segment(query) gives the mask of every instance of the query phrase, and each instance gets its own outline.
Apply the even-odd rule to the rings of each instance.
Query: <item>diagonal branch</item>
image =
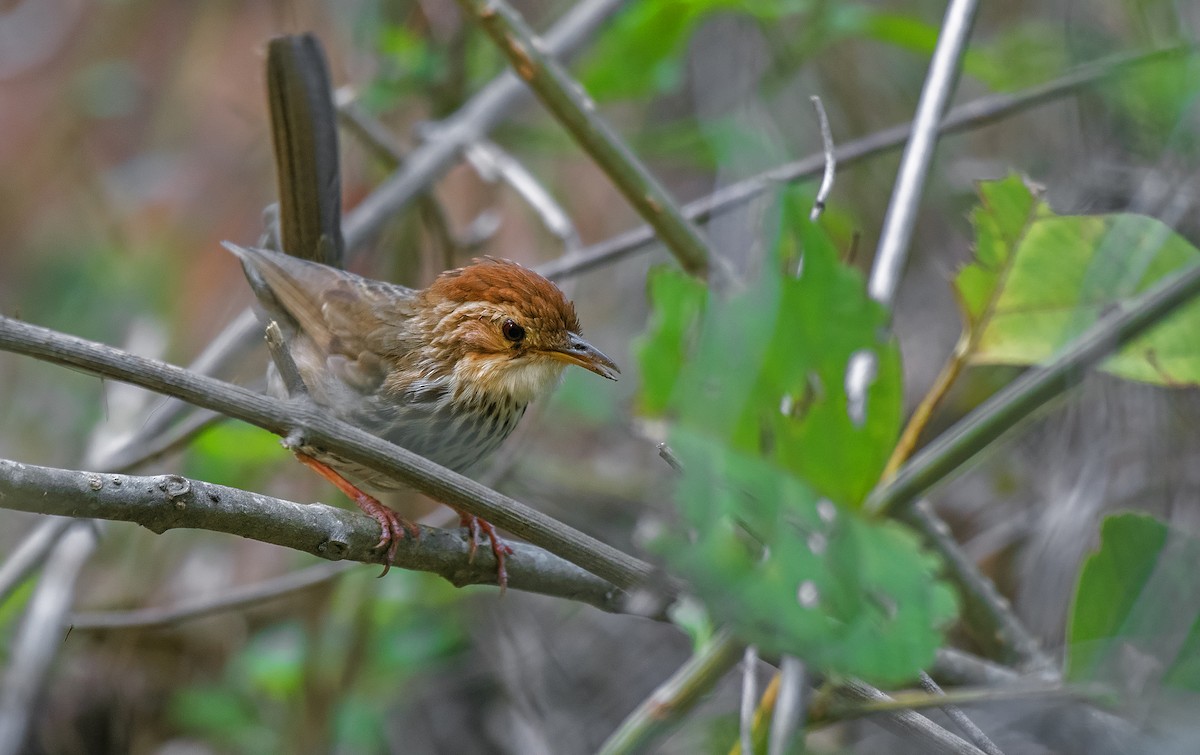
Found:
[[[640,215],[655,231],[686,271],[701,278],[706,276],[713,261],[707,244],[700,232],[679,209],[668,193],[625,143],[596,111],[595,105],[581,87],[548,52],[517,12],[502,0],[458,0],[464,11],[473,14],[522,79],[526,82],[546,107],[606,174]]]
[[[63,516],[133,522],[160,534],[170,529],[189,528],[223,532],[302,551],[325,559],[379,563],[378,527],[370,520],[351,511],[317,503],[307,505],[173,475],[146,477],[84,472],[44,467],[0,459],[0,508]],[[623,595],[614,585],[535,546],[517,543],[507,564],[512,588],[585,602],[607,611],[619,611]],[[458,586],[496,583],[496,570],[489,553],[471,561],[468,544],[455,532],[423,527],[419,539],[406,538],[399,543],[395,566],[434,573]]]
[[[442,502],[488,520],[625,589],[644,582],[654,573],[652,566],[561,523],[517,501],[358,428],[325,415],[312,406],[276,400],[241,387],[110,347],[0,316],[0,348],[126,382],[183,399],[198,406],[218,411],[283,436],[296,432],[309,444],[319,446],[347,459],[389,475]]]
[[[1072,387],[1087,371],[1160,322],[1200,293],[1200,265],[1196,265],[1160,283],[1127,307],[1114,310],[1073,341],[1052,361],[1044,367],[1029,370],[990,398],[923,449],[891,479],[873,492],[866,503],[867,510],[876,514],[897,515],[933,486],[947,478],[995,440],[1049,401]]]

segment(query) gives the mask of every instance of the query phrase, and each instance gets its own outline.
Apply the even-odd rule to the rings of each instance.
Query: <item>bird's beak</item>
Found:
[[[547,351],[547,355],[564,362],[582,367],[610,380],[616,380],[620,371],[617,365],[607,356],[578,335],[573,333],[569,333],[566,345],[560,348]]]

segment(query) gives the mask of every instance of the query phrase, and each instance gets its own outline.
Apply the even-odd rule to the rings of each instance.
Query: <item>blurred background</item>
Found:
[[[239,267],[218,242],[255,243],[276,192],[264,86],[265,44],[275,34],[313,30],[325,45],[335,83],[388,126],[398,147],[410,152],[499,71],[503,61],[453,3],[430,0],[232,3],[53,0],[0,2],[0,313],[186,365],[252,300]],[[300,593],[167,628],[69,632],[28,740],[27,752],[589,752],[690,653],[690,640],[674,627],[511,591],[453,588],[435,577],[360,566]],[[684,201],[821,149],[809,95],[821,95],[839,143],[910,119],[941,21],[944,2],[681,1],[628,3],[571,66],[610,120],[676,196]],[[969,255],[973,182],[1017,171],[1044,185],[1057,212],[1135,211],[1160,217],[1197,243],[1198,62],[1186,57],[1155,65],[941,142],[895,315],[910,406],[926,391],[959,334],[959,317],[948,280]],[[1079,560],[1095,542],[1100,514],[1118,508],[1149,509],[1184,527],[1197,528],[1200,398],[1194,390],[1165,390],[1091,376],[1069,400],[1046,412],[935,498],[972,557],[984,564],[1051,649],[1057,648]],[[629,345],[645,325],[645,271],[669,258],[655,249],[560,282],[576,303],[588,338],[623,366],[616,385],[575,369],[552,399],[532,411],[483,478],[503,491],[622,549],[639,552],[637,532],[666,509],[670,475],[632,411],[638,380]],[[1200,27],[1200,6],[1157,0],[1017,0],[984,4],[955,102],[1043,83],[1086,61],[1193,40]],[[416,286],[482,252],[535,265],[564,255],[566,245],[517,192],[461,161],[349,264],[356,271]],[[107,527],[76,588],[75,611],[167,607],[312,566],[316,558],[204,531],[152,533],[116,523]],[[30,359],[0,353],[0,458],[83,469],[152,416],[158,399]],[[542,108],[529,101],[493,132],[492,141],[529,170],[569,217],[584,245],[636,226],[636,215]],[[209,428],[186,448],[143,465],[142,473],[172,472],[297,500],[340,501],[261,430],[229,421]],[[868,269],[899,159],[894,151],[839,170],[824,224],[858,267]],[[667,752],[722,751],[736,727],[736,678],[664,746]],[[706,229],[720,252],[739,264],[759,253],[760,202],[718,217]],[[342,132],[345,206],[353,207],[388,174],[369,150]],[[988,367],[968,373],[930,431],[945,427],[1016,373]],[[7,660],[34,578],[0,602],[0,659]],[[0,554],[9,553],[39,524],[38,516],[0,511]],[[866,724],[841,731],[835,741],[877,752],[899,745]],[[533,26],[543,30],[571,4],[550,0],[516,4]],[[257,349],[225,376],[259,385],[266,358]],[[1036,713],[1015,707],[1012,720],[1038,726]]]

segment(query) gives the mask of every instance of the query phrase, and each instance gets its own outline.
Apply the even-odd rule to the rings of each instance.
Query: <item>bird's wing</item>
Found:
[[[263,249],[241,247],[227,243],[226,247],[240,258],[258,298],[272,316],[278,318],[281,310],[292,322],[289,344],[293,350],[316,349],[314,354],[292,354],[302,369],[305,355],[312,361],[324,361],[327,370],[350,387],[360,391],[374,390],[386,375],[381,355],[402,351],[406,322],[411,317],[415,292],[405,287],[369,279],[331,267]],[[305,381],[313,387],[308,374]]]

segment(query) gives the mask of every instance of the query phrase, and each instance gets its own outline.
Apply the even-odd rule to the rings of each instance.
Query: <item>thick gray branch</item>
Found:
[[[179,528],[202,529],[227,533],[310,553],[325,559],[379,563],[380,553],[374,549],[379,537],[378,524],[357,513],[319,503],[303,504],[173,475],[139,476],[83,472],[44,467],[0,459],[0,508],[63,516],[124,521],[139,524],[157,533]],[[513,542],[514,553],[508,560],[509,583],[512,588],[585,602],[607,611],[620,611],[624,594],[610,583],[535,546]],[[419,539],[405,538],[399,545],[395,561],[396,567],[436,573],[457,586],[497,583],[495,565],[489,549],[479,548],[474,563],[469,562],[468,544],[460,534],[422,526]]]

